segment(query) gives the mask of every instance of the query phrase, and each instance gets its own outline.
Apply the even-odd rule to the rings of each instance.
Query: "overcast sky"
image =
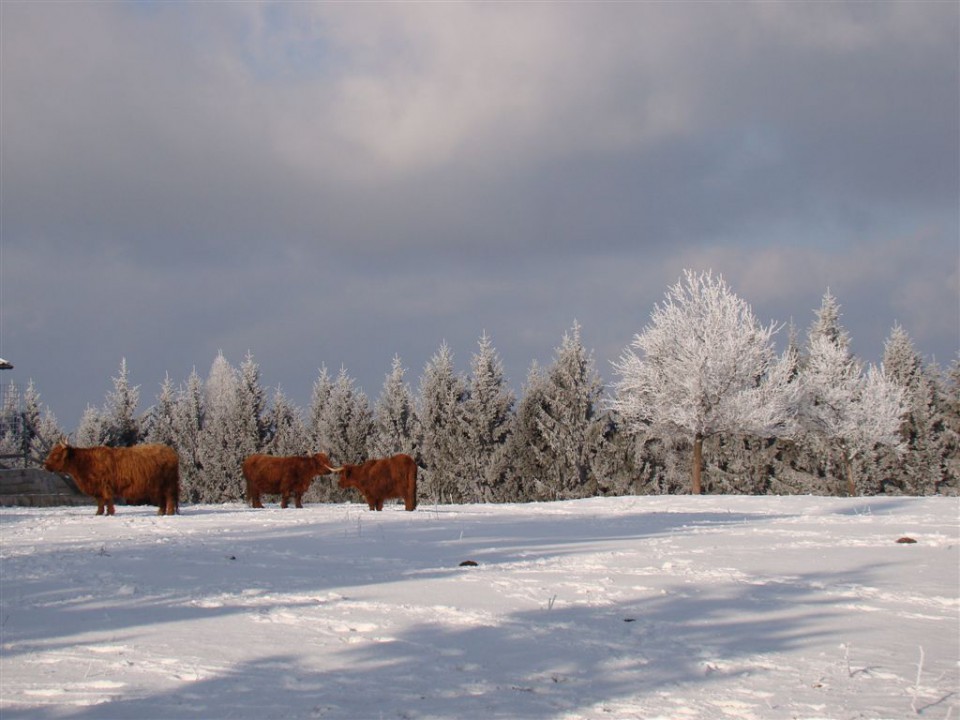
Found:
[[[960,6],[955,2],[410,3],[4,2],[2,12],[2,239],[0,355],[16,365],[0,381],[34,384],[65,429],[74,430],[86,405],[101,406],[124,357],[144,408],[153,403],[165,375],[182,384],[194,368],[205,378],[219,349],[235,367],[249,350],[260,365],[263,383],[306,408],[320,366],[347,371],[373,400],[398,354],[415,390],[425,365],[445,339],[465,372],[484,332],[490,336],[514,388],[522,387],[532,360],[546,365],[575,320],[603,378],[685,268],[719,272],[764,322],[793,320],[804,336],[827,288],[838,300],[857,355],[877,363],[892,326],[899,321],[924,356],[948,365],[960,347],[960,146]]]

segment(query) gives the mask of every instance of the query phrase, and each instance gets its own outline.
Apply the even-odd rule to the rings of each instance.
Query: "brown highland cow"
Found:
[[[287,508],[291,494],[294,498],[296,508],[303,508],[302,499],[314,477],[330,473],[330,464],[328,456],[323,452],[310,456],[272,456],[261,454],[250,455],[243,461],[242,470],[247,484],[247,497],[253,508],[262,508],[260,494],[279,494],[281,498],[281,508]]]
[[[179,460],[176,451],[166,445],[148,444],[122,448],[104,447],[78,448],[60,442],[51,450],[44,464],[46,470],[70,475],[80,490],[98,500],[97,515],[115,514],[114,499],[119,498],[133,504],[153,504],[158,506],[160,515],[177,513],[179,508]]]

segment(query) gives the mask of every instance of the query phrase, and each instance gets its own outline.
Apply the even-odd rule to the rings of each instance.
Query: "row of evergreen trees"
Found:
[[[152,408],[139,415],[139,388],[130,385],[125,360],[102,407],[88,407],[72,439],[73,444],[124,446],[146,441],[173,445],[180,453],[183,502],[225,502],[245,499],[240,464],[250,452],[290,455],[326,451],[337,465],[403,452],[414,455],[421,466],[419,495],[422,503],[535,501],[613,494],[655,494],[689,492],[691,439],[663,424],[628,422],[608,397],[576,323],[564,336],[548,367],[533,366],[518,399],[506,382],[501,361],[488,335],[481,336],[467,375],[456,371],[452,349],[445,342],[426,365],[415,396],[400,357],[394,359],[379,396],[373,403],[343,368],[335,377],[321,367],[306,414],[277,389],[270,398],[261,383],[259,366],[249,353],[237,369],[220,353],[204,380],[194,371],[182,386],[166,378]],[[960,360],[947,371],[924,363],[905,331],[897,325],[885,343],[884,374],[902,390],[904,405],[898,448],[877,443],[856,457],[857,493],[956,494],[960,466]],[[702,442],[704,492],[844,494],[847,490],[843,456],[833,438],[813,433],[795,433],[790,437],[759,436],[743,430],[714,433]],[[22,398],[10,398],[0,414],[2,453],[25,452],[33,463],[40,463],[51,445],[65,436],[31,382]],[[808,334],[808,348],[801,348],[792,332],[789,351],[802,358],[815,338],[829,337],[848,345],[836,301],[828,292]],[[338,489],[332,476],[314,483],[309,500],[340,501],[355,497]]]

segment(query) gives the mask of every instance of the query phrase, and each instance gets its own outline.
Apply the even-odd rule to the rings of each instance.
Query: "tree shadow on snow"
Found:
[[[393,627],[401,610],[391,610],[380,627],[360,629],[347,643],[304,643],[295,653],[271,653],[163,691],[124,690],[108,702],[89,707],[51,706],[3,710],[3,719],[34,718],[108,719],[113,718],[373,718],[546,718],[586,710],[600,714],[604,705],[710,683],[739,674],[765,672],[754,664],[758,656],[789,651],[835,633],[837,612],[820,590],[832,584],[866,582],[872,569],[864,567],[855,574],[808,573],[756,584],[726,579],[701,585],[676,580],[628,601],[595,604],[550,600],[536,609],[468,618],[444,617]],[[5,563],[5,606],[4,655],[76,651],[95,634],[134,644],[138,627],[238,616],[264,607],[243,601],[276,594],[266,607],[290,613],[323,613],[318,597],[335,609],[344,589],[379,584],[389,596],[391,583],[460,576],[459,560],[481,559],[479,579],[487,568],[534,559],[557,560],[624,539],[651,540],[687,532],[707,532],[730,524],[765,523],[782,515],[707,512],[633,513],[597,518],[551,514],[542,519],[494,514],[480,522],[464,509],[462,529],[452,515],[438,522],[429,511],[369,513],[350,506],[338,517],[291,516],[291,527],[235,528],[194,538],[180,535],[172,524],[170,534],[95,552],[93,547],[44,551],[16,566]],[[52,573],[68,564],[81,568],[69,577],[85,579],[80,586],[64,587]],[[18,613],[49,613],[50,622],[34,619],[20,627]]]

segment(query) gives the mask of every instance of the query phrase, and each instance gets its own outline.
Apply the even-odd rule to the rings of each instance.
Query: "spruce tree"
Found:
[[[235,370],[220,352],[213,362],[204,387],[205,403],[204,423],[201,430],[199,446],[200,464],[202,468],[199,490],[201,502],[225,502],[238,501],[244,499],[245,483],[242,477],[241,466],[243,460],[241,446],[237,433],[238,401],[238,378]]]
[[[937,415],[936,383],[927,372],[922,359],[905,330],[897,323],[886,341],[883,362],[884,370],[888,379],[902,390],[906,410],[902,418],[900,432],[904,452],[899,454],[889,451],[879,453],[881,461],[880,472],[886,476],[882,481],[902,492],[919,495],[936,493],[944,474],[939,449],[943,426]]]
[[[105,406],[101,416],[104,425],[103,429],[104,435],[103,444],[115,447],[129,447],[137,444],[140,440],[140,431],[139,422],[136,415],[139,402],[139,386],[130,387],[126,358],[121,358],[119,376],[112,378],[113,391],[108,393]]]
[[[399,356],[394,356],[392,363],[391,372],[386,376],[382,390],[374,409],[374,425],[369,449],[371,457],[387,457],[400,453],[404,453],[416,458],[418,451],[416,442],[417,422],[414,399],[405,378],[406,371]]]
[[[179,391],[174,409],[173,425],[174,443],[179,455],[180,464],[181,498],[183,502],[210,502],[215,500],[204,485],[203,453],[205,448],[203,437],[206,414],[206,397],[204,383],[194,368],[191,373],[185,386]]]
[[[462,447],[462,460],[461,493],[466,500],[478,502],[491,501],[495,496],[495,486],[500,480],[503,468],[503,448],[511,427],[514,396],[506,384],[502,362],[485,332],[479,341],[479,351],[473,356],[467,393],[463,404],[464,440]]]
[[[536,420],[541,435],[547,446],[548,468],[552,475],[551,481],[558,497],[574,498],[596,495],[598,488],[597,479],[592,469],[594,459],[600,449],[608,422],[600,407],[603,385],[595,369],[592,355],[583,347],[579,323],[574,323],[570,332],[564,334],[560,347],[556,349],[553,363],[546,370],[545,382],[540,389],[542,400]]]
[[[372,431],[372,417],[367,396],[363,391],[356,388],[354,379],[349,376],[345,368],[342,368],[332,386],[318,424],[318,436],[322,439],[322,443],[332,462],[336,465],[361,463],[367,459],[367,444]]]
[[[308,452],[308,439],[300,410],[286,397],[279,387],[275,393],[270,407],[266,415],[266,428],[268,439],[265,445],[265,452],[272,455],[281,456],[304,455]]]
[[[157,398],[157,402],[147,413],[144,420],[144,438],[146,442],[163,444],[176,448],[175,418],[177,399],[176,390],[168,373],[165,378]]]
[[[459,478],[463,469],[461,450],[465,435],[463,415],[463,405],[466,399],[467,389],[466,380],[454,370],[453,354],[447,343],[443,342],[438,351],[426,365],[420,383],[418,415],[420,419],[421,437],[420,441],[422,458],[425,465],[422,495],[437,503],[457,502],[461,500]]]

